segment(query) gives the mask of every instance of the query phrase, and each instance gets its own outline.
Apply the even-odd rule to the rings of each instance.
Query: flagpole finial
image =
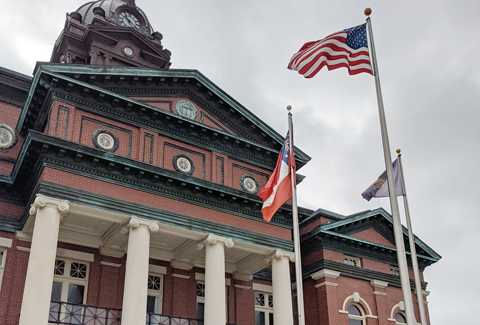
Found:
[[[400,151],[402,150],[398,149],[396,150],[397,154],[400,154],[402,152]]]
[[[373,11],[369,8],[367,8],[364,10],[364,14],[367,16],[370,16],[372,12]]]
[[[290,106],[289,104],[286,108],[289,112],[292,108],[291,104]]]

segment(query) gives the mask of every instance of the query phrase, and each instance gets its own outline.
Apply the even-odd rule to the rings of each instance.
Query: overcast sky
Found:
[[[164,35],[163,45],[172,52],[172,68],[196,69],[280,133],[285,135],[287,128],[286,105],[293,105],[296,145],[312,157],[312,161],[298,172],[307,177],[298,190],[299,205],[311,209],[321,208],[345,215],[380,207],[390,210],[388,199],[364,201],[359,194],[374,181],[385,168],[373,76],[365,74],[349,76],[346,69],[323,70],[312,79],[305,79],[297,73],[286,69],[289,59],[305,42],[320,39],[330,34],[365,22],[363,11],[367,6],[372,8],[372,22],[393,160],[396,148],[401,148],[414,233],[444,258],[425,271],[432,325],[478,324],[480,260],[477,255],[480,244],[479,228],[480,194],[478,165],[480,161],[479,105],[480,101],[480,1],[380,1],[376,0],[320,1],[307,0],[303,1],[269,0],[257,1],[183,0],[177,1],[137,0],[137,5],[146,12],[154,28]],[[48,61],[55,41],[64,24],[66,12],[73,11],[86,1],[79,0],[9,1],[1,0],[0,39],[0,65],[31,76],[36,61]]]

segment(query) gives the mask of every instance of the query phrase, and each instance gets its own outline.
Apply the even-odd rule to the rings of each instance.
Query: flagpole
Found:
[[[407,325],[416,325],[409,276],[401,222],[394,178],[387,128],[380,83],[376,57],[371,24],[370,17],[368,17],[367,21],[372,58],[373,68],[373,72],[375,79],[376,90],[380,121],[381,130],[388,185],[390,200],[396,249],[399,268],[402,291],[404,302],[407,321]],[[369,16],[371,12],[371,8],[367,8],[364,13]]]
[[[417,258],[414,238],[409,209],[407,197],[403,167],[401,159],[401,150],[397,149],[398,158],[400,170],[401,180],[403,192],[403,197],[405,212],[407,223],[409,241],[411,257],[414,274],[415,284],[416,289],[421,321],[421,325],[427,325],[427,321],[426,317],[421,284],[420,275]]]
[[[295,267],[296,280],[297,302],[298,315],[299,325],[305,325],[303,294],[302,267],[301,264],[300,236],[299,231],[298,211],[297,204],[297,196],[295,184],[296,184],[295,180],[296,174],[293,166],[290,166],[290,170],[292,191],[292,211],[293,227],[294,245]],[[294,146],[293,137],[292,116],[291,112],[292,107],[288,104],[287,109],[289,111],[288,115],[289,133],[291,140],[291,147],[290,154],[293,153],[293,144]]]

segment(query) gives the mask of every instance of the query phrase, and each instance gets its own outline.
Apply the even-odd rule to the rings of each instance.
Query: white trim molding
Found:
[[[341,273],[339,272],[327,269],[322,269],[324,270],[321,270],[312,274],[311,276],[313,280],[317,280],[323,277],[326,277],[335,279],[339,277]]]
[[[326,286],[326,285],[335,287],[339,285],[336,283],[324,281],[325,282],[320,283],[315,285],[315,288],[320,288],[318,287]]]
[[[11,248],[12,244],[12,239],[6,238],[0,238],[0,247]]]
[[[260,291],[268,293],[273,293],[273,287],[268,285],[259,284],[254,282],[252,286],[254,291]]]
[[[60,248],[57,248],[57,251],[56,256],[59,257],[74,259],[76,260],[90,262],[94,262],[94,254],[81,252],[77,251]]]
[[[339,310],[340,313],[344,313],[348,314],[348,309],[347,311],[348,306],[348,302],[351,300],[359,304],[365,309],[366,309],[367,315],[366,313],[365,317],[370,318],[377,318],[377,316],[373,315],[371,311],[371,309],[368,303],[362,298],[358,292],[354,292],[354,293],[346,298],[343,303],[342,310]]]

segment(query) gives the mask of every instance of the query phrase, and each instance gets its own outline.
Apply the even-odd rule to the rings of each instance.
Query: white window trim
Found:
[[[350,314],[348,312],[348,308],[347,306],[348,319],[353,319],[362,321],[362,325],[365,325],[366,323],[366,315],[364,309],[360,304],[353,302],[354,303],[350,303],[348,306],[352,305],[358,308],[358,309],[362,315],[361,316]]]
[[[229,280],[225,287],[225,314],[227,322],[228,322],[228,287],[230,284],[230,279],[225,278],[227,279],[225,280]],[[205,276],[205,275],[200,273],[196,273],[195,275],[196,281],[197,279],[197,284],[204,284],[205,286],[205,280],[204,282]],[[196,302],[205,304],[205,297],[201,297],[197,295],[196,296]]]
[[[361,260],[362,259],[350,256],[344,255],[344,260],[344,264],[351,265],[346,263],[345,264],[345,260],[346,262],[347,260],[355,262],[357,264],[356,267],[362,267]],[[353,266],[355,266],[354,264]]]
[[[258,293],[259,294],[263,294],[264,298],[265,306],[256,305],[254,300],[255,307],[255,311],[264,312],[265,314],[265,325],[270,325],[269,322],[270,321],[269,314],[273,314],[273,305],[271,308],[269,305],[269,296],[271,296],[273,300],[273,291],[254,291],[254,295]],[[264,287],[268,287],[270,286],[266,286]]]
[[[84,285],[85,287],[84,295],[83,299],[82,304],[86,304],[86,301],[88,293],[88,286],[89,278],[90,264],[88,261],[80,260],[58,256],[57,255],[56,260],[61,260],[65,262],[65,266],[69,265],[69,268],[65,267],[64,275],[58,275],[54,274],[53,282],[62,282],[62,288],[61,301],[66,303],[68,299],[64,296],[68,294],[68,284],[73,284]],[[71,263],[79,263],[87,265],[86,275],[86,279],[82,279],[74,278],[69,276],[69,272],[71,267]],[[81,253],[80,251],[76,253]]]
[[[158,304],[157,308],[158,310],[158,314],[162,314],[163,308],[163,302],[164,280],[164,276],[167,272],[167,271],[166,267],[154,265],[149,265],[149,276],[156,276],[160,278],[160,289],[158,290],[147,289],[147,295],[149,296],[153,296],[158,297]]]
[[[0,264],[0,291],[1,291],[4,273],[5,266],[6,264],[7,252],[8,248],[11,248],[12,244],[12,239],[6,238],[0,238],[0,252],[2,252],[3,253],[2,260]]]
[[[351,301],[352,299],[354,303],[356,303],[363,308],[362,309],[365,311],[365,317],[368,318],[377,318],[377,316],[373,315],[371,311],[371,309],[369,305],[364,298],[362,298],[358,292],[354,292],[353,294],[347,297],[346,298],[343,303],[342,310],[339,310],[339,312],[344,314],[348,314],[348,307],[350,299]]]

